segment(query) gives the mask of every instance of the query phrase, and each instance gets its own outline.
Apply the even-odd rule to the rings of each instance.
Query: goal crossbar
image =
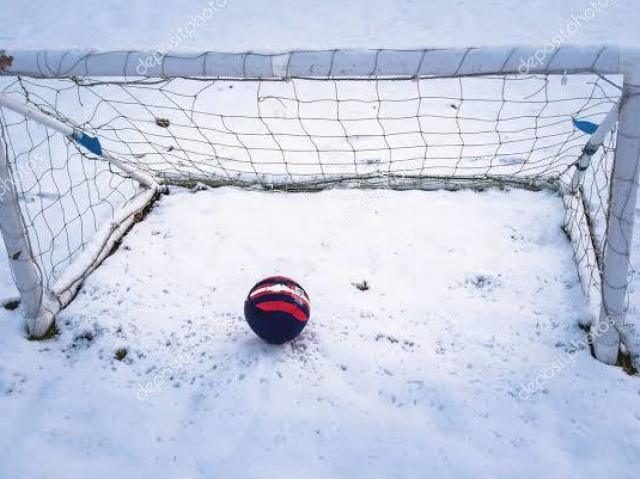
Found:
[[[512,74],[577,74],[581,73],[638,75],[640,60],[640,49],[621,49],[613,46],[593,47],[564,46],[553,50],[542,47],[429,49],[401,50],[378,49],[372,50],[304,50],[279,53],[259,53],[253,52],[229,53],[212,51],[193,53],[124,50],[114,51],[75,50],[69,51],[47,50],[7,50],[0,53],[0,74],[23,75],[40,78],[93,77],[147,78],[202,77],[213,79],[261,80],[281,80],[293,78],[322,79],[449,77]]]

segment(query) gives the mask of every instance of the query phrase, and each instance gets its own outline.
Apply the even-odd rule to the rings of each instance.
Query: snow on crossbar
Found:
[[[450,77],[496,74],[563,74],[594,73],[603,75],[628,73],[636,68],[638,52],[630,49],[620,50],[615,47],[576,47],[566,46],[552,51],[534,47],[391,50],[386,49],[366,50],[305,50],[281,53],[228,53],[211,51],[199,53],[162,53],[154,51],[35,51],[25,50],[5,51],[2,74],[25,75],[42,78],[55,78],[79,76],[171,78],[178,76],[252,80],[261,79],[313,78],[317,79]]]

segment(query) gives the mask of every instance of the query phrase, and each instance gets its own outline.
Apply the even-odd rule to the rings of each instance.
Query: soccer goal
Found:
[[[191,187],[202,185],[299,192],[339,187],[408,189],[517,188],[553,191],[566,206],[565,229],[571,241],[581,283],[597,312],[591,332],[597,357],[608,364],[616,362],[627,308],[627,286],[640,152],[640,54],[630,49],[565,47],[551,51],[531,48],[297,51],[277,54],[204,52],[199,54],[163,54],[155,52],[0,51],[0,224],[23,312],[32,336],[43,336],[89,275],[168,185]]]

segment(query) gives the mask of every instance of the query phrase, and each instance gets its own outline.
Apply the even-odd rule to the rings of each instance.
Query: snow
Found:
[[[156,475],[161,477],[266,476],[408,477],[428,468],[440,477],[468,477],[479,471],[502,478],[607,474],[614,462],[621,477],[640,466],[639,385],[619,370],[594,362],[587,349],[572,351],[584,336],[578,326],[588,315],[561,224],[563,205],[555,195],[522,191],[450,192],[334,191],[304,194],[252,193],[229,188],[193,193],[174,189],[88,281],[72,305],[59,316],[61,336],[46,342],[27,342],[4,330],[1,349],[12,366],[2,368],[3,395],[0,404],[5,420],[3,477],[98,477]],[[312,303],[311,321],[299,339],[283,347],[268,346],[255,337],[242,318],[242,302],[252,285],[263,276],[282,273],[295,277],[308,290]],[[565,365],[543,380],[538,375],[555,363]],[[128,350],[123,362],[114,358],[117,348]],[[362,292],[352,284],[365,280],[371,288]],[[15,316],[6,322],[17,329]]]
[[[479,475],[501,477],[633,477],[640,466],[640,384],[636,378],[592,360],[578,324],[589,319],[567,240],[560,228],[564,212],[559,197],[526,191],[445,192],[333,191],[314,194],[265,194],[227,188],[193,193],[174,189],[125,239],[121,247],[88,280],[75,301],[59,317],[60,335],[43,342],[24,341],[23,322],[17,313],[0,310],[0,478],[115,477],[328,477],[467,477]],[[545,43],[590,3],[577,0],[516,2],[507,0],[300,2],[227,0],[211,20],[199,25],[178,49],[277,50],[294,48],[455,46]],[[4,48],[163,48],[170,36],[206,7],[206,2],[183,0],[169,3],[86,0],[82,2],[3,2],[6,24],[1,39]],[[293,276],[309,291],[312,304],[311,321],[299,339],[278,349],[257,341],[242,318],[242,300],[256,280],[276,272]],[[570,39],[574,43],[640,44],[640,31],[634,21],[640,2],[612,1]],[[640,289],[637,279],[632,285],[629,321],[639,323]],[[13,292],[4,263],[0,293]],[[371,289],[362,292],[352,284],[366,280]],[[122,362],[114,358],[120,349],[128,351]],[[640,333],[629,337],[640,347]],[[90,32],[77,25],[90,23]]]
[[[63,0],[54,5],[49,1],[10,2],[4,0],[4,15],[13,20],[3,27],[2,38],[5,47],[40,48],[162,49],[173,34],[182,39],[174,49],[245,51],[360,47],[404,48],[458,46],[503,46],[507,44],[541,45],[560,32],[565,32],[574,15],[578,19],[576,34],[565,36],[571,43],[590,44],[613,44],[637,46],[640,35],[633,14],[639,6],[638,0],[596,0],[601,6],[592,20],[581,20],[591,2],[583,0],[565,0],[561,2],[546,0],[517,1],[511,0],[360,0],[272,0],[265,2],[246,0],[178,0],[161,5],[151,0],[112,0],[107,7],[98,0]],[[217,12],[208,21],[191,20],[203,13],[210,2]],[[190,20],[194,21],[193,34],[179,33]],[[78,28],[78,22],[90,22],[91,33]]]

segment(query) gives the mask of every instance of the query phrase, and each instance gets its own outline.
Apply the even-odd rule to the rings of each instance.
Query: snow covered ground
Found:
[[[554,195],[521,191],[476,193],[331,191],[317,194],[266,194],[225,189],[195,193],[177,191],[165,198],[88,281],[81,294],[60,317],[61,336],[46,342],[24,342],[19,317],[5,317],[3,323],[0,408],[5,432],[0,439],[1,477],[112,477],[117,470],[120,477],[276,477],[416,477],[428,470],[440,477],[471,477],[478,473],[501,477],[567,477],[610,474],[627,477],[640,466],[640,384],[620,371],[595,362],[586,349],[574,351],[585,335],[577,326],[588,314],[572,263],[569,243],[561,230],[562,204]],[[243,297],[256,280],[273,273],[287,273],[300,281],[312,297],[312,319],[299,339],[283,347],[266,346],[248,329],[241,314]],[[353,284],[364,281],[371,287],[362,292]],[[122,362],[115,359],[118,349],[127,353]]]
[[[115,477],[286,477],[303,474],[312,477],[470,477],[474,476],[529,477],[633,476],[640,468],[640,381],[594,361],[581,345],[584,335],[577,324],[588,316],[567,241],[560,229],[563,211],[558,197],[522,191],[473,193],[336,191],[310,195],[259,194],[224,189],[195,193],[174,191],[126,238],[121,248],[89,279],[78,298],[60,317],[60,336],[45,342],[26,342],[18,314],[0,310],[0,478]],[[544,44],[591,4],[582,0],[517,2],[508,0],[414,1],[248,1],[218,1],[219,11],[176,48],[229,50],[346,47],[391,47]],[[147,1],[1,2],[7,19],[0,43],[8,48],[160,48],[208,3],[185,0],[163,4]],[[280,271],[298,279],[312,296],[312,320],[300,339],[279,349],[256,340],[242,319],[242,300],[255,280]],[[596,18],[583,22],[571,42],[640,45],[639,0],[602,2]],[[640,323],[640,281],[632,283],[630,322]],[[7,268],[0,277],[0,293],[12,292]],[[275,227],[269,213],[285,212],[290,221]],[[363,293],[352,284],[366,280],[371,288]],[[77,26],[91,23],[91,32]]]

